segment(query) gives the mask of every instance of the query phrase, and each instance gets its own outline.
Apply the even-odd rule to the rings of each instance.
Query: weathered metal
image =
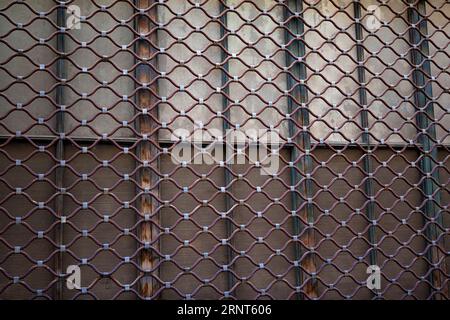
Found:
[[[450,102],[450,3],[445,0],[362,1],[340,0],[297,1],[201,0],[16,1],[6,0],[0,6],[0,298],[91,299],[449,299],[449,245],[450,159],[449,154]],[[224,137],[218,148],[240,156],[245,162],[173,162],[172,154],[183,141],[175,138],[180,128],[192,135],[197,128],[215,129]],[[250,153],[265,147],[259,142],[234,143],[226,133],[231,129],[277,131],[280,137],[277,172],[263,175]],[[66,288],[67,266],[81,267],[81,287],[73,289]],[[381,288],[372,290],[366,286],[368,266],[380,266]],[[205,151],[215,140],[211,136],[191,147]]]

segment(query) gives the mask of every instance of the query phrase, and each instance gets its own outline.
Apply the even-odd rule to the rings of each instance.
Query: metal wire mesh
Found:
[[[327,0],[289,1],[194,0],[82,1],[1,1],[0,13],[0,297],[4,299],[201,299],[448,299],[449,181],[450,177],[449,138],[449,26],[450,3],[446,1],[373,1]],[[220,130],[224,135],[230,129],[265,129],[279,133],[278,170],[270,175],[261,175],[261,163],[251,158],[251,142],[218,144],[245,158],[243,163],[205,161],[173,163],[171,155],[183,141],[172,137],[182,128],[192,136],[195,128]],[[66,285],[68,265],[80,266],[82,284],[71,291]],[[366,285],[369,265],[378,265],[381,271],[381,289],[369,289]],[[215,139],[202,140],[202,153]]]

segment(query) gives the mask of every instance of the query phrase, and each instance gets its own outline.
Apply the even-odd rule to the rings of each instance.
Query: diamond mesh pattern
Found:
[[[277,1],[208,0],[64,1],[3,1],[0,7],[0,297],[4,299],[440,299],[449,299],[449,246],[450,158],[449,63],[450,3],[444,0],[362,1],[339,0]],[[174,164],[171,155],[182,140],[174,137],[180,128],[193,136],[195,128],[220,130],[233,153],[244,158],[244,163],[205,161]],[[227,129],[276,129],[282,141],[278,151],[279,167],[275,174],[260,175],[261,164],[251,157],[252,143],[233,144],[225,134]],[[66,285],[68,265],[81,267],[81,287],[69,290]],[[381,267],[381,289],[367,289],[368,265]],[[201,147],[206,148],[213,139],[209,136]]]

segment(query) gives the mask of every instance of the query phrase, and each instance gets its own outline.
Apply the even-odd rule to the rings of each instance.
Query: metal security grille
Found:
[[[450,110],[449,37],[450,2],[443,0],[365,0],[243,1],[239,0],[35,1],[0,0],[0,299],[13,299],[449,299]],[[234,143],[225,133],[230,129],[276,131],[281,141],[275,155],[280,162],[276,173],[261,175],[262,163],[251,157],[252,148],[269,148],[259,143]],[[224,144],[215,144],[217,137],[204,138],[190,161],[174,163],[172,153],[195,133],[194,129],[221,131]],[[221,150],[231,145],[231,154],[245,159],[242,163],[207,161],[213,145]],[[369,289],[366,285],[368,265],[380,267],[382,287]],[[79,266],[82,283],[71,290],[66,284],[69,266]],[[182,138],[176,134],[182,130],[189,133]],[[204,161],[193,161],[200,154]]]

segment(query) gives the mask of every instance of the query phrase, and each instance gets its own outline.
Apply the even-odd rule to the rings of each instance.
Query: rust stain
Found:
[[[140,259],[140,265],[142,270],[150,272],[155,268],[155,257],[152,248],[157,245],[152,242],[157,236],[154,225],[156,217],[152,217],[152,221],[141,221],[139,235],[142,246],[149,242],[150,248],[141,248]],[[140,294],[145,298],[152,297],[157,289],[157,283],[153,277],[155,270],[152,274],[142,272],[140,284]],[[150,41],[154,42],[156,39],[154,32],[146,37],[147,39],[139,41],[137,49],[138,55],[142,60],[147,60],[151,59],[151,50]],[[145,15],[137,17],[137,26],[139,34],[149,34],[151,20],[155,18],[155,9],[153,8]],[[138,108],[152,108],[152,95],[150,89],[139,89],[137,96]],[[149,195],[142,195],[139,204],[139,209],[141,217],[145,215],[153,215],[155,207],[152,200]],[[151,161],[152,157],[152,151],[151,144],[147,141],[141,141],[139,147],[138,155],[142,165],[144,161]],[[150,188],[153,180],[151,171],[145,168],[141,168],[139,174],[139,184],[142,189]],[[139,129],[141,135],[152,135],[152,124],[148,115],[141,115],[139,121]],[[138,69],[137,78],[140,84],[151,82],[151,70],[143,62]],[[148,9],[151,5],[153,1],[145,0],[139,0],[137,4],[139,9]],[[157,191],[152,190],[153,195],[157,195]],[[156,92],[154,83],[152,89]],[[151,112],[155,115],[155,109]]]

